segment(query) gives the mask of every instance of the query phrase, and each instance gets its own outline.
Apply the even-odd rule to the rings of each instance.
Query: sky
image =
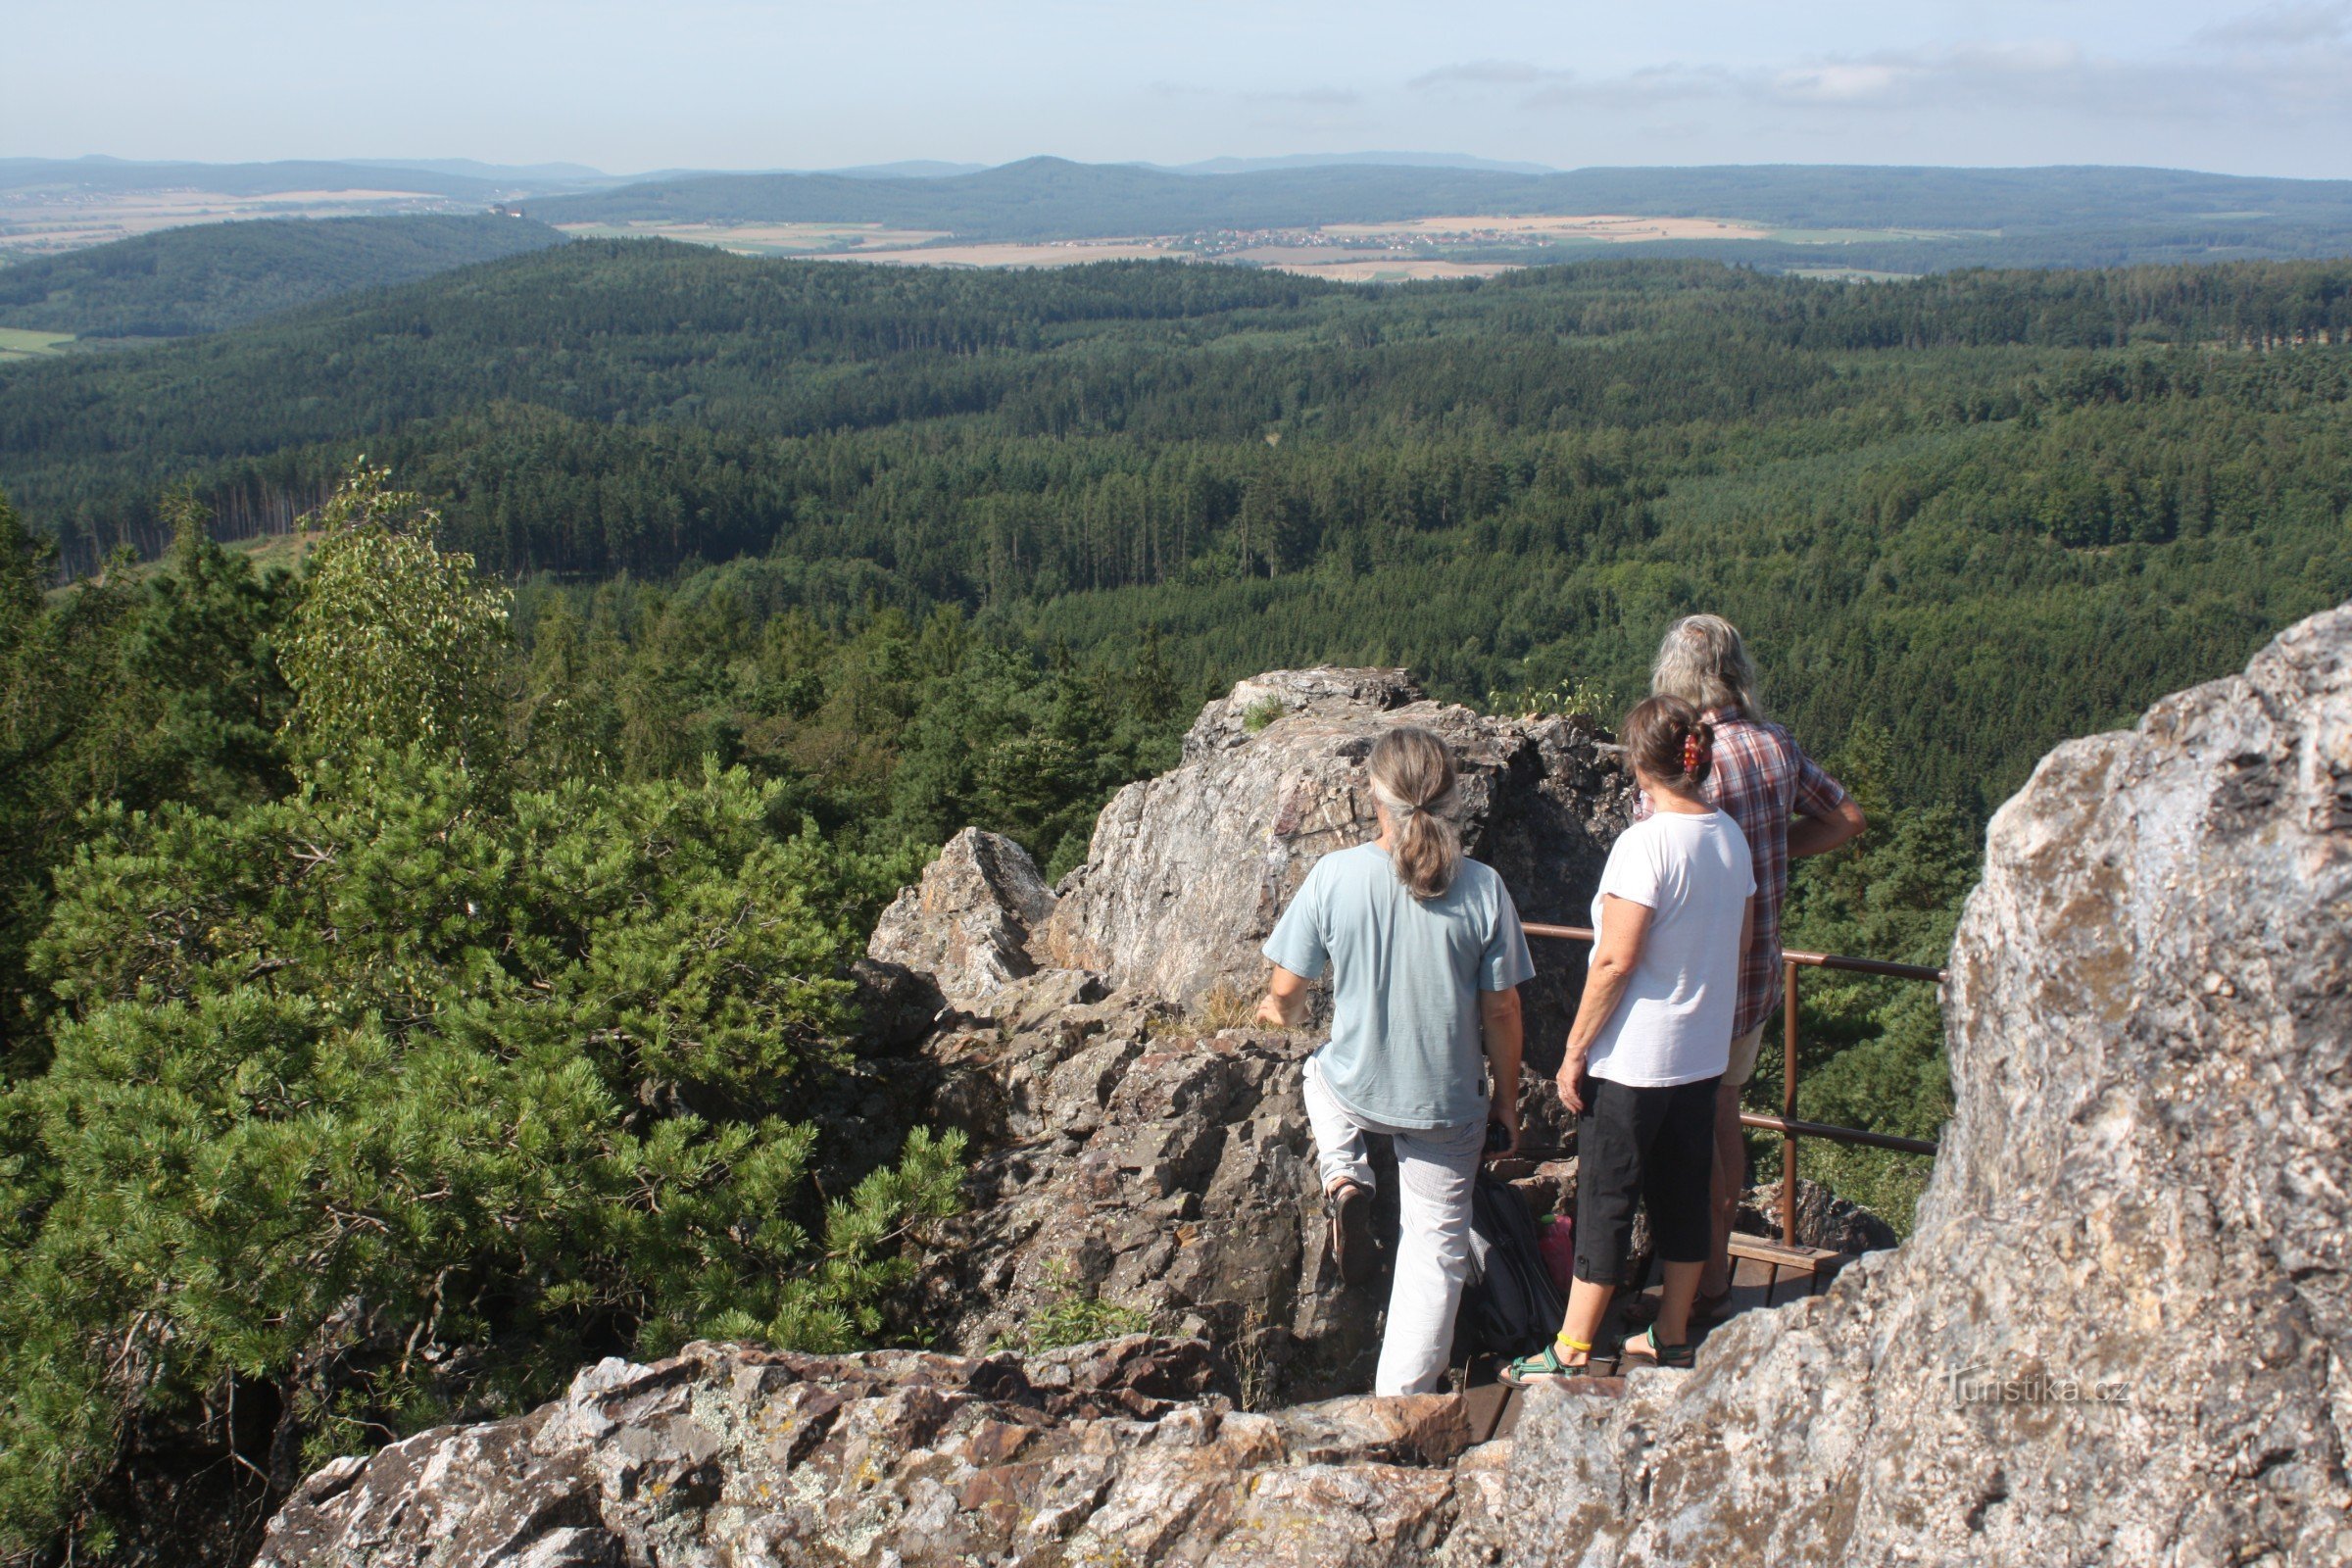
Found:
[[[0,156],[186,159],[467,157],[500,163],[580,162],[620,173],[666,168],[823,168],[918,158],[993,164],[1043,153],[1098,163],[1376,150],[1446,151],[1562,167],[1772,162],[1972,165],[2137,164],[2253,174],[2352,177],[2352,0],[2249,4],[2234,0],[0,0],[8,66],[0,101]]]

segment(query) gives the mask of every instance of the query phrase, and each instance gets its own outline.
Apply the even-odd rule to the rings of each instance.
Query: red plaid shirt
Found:
[[[1783,985],[1781,915],[1788,889],[1788,829],[1792,816],[1827,817],[1846,800],[1846,791],[1806,755],[1782,726],[1740,718],[1722,709],[1701,715],[1714,727],[1713,761],[1705,787],[1706,799],[1735,819],[1750,846],[1756,889],[1752,940],[1741,966],[1740,1001],[1734,1030],[1735,1040],[1763,1023],[1780,1003]],[[1634,809],[1637,821],[1650,813],[1649,803],[1644,795]]]

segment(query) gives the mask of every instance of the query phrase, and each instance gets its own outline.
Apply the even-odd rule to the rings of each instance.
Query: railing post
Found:
[[[1784,1071],[1783,1117],[1790,1122],[1796,1119],[1799,1023],[1798,966],[1793,960],[1784,958]],[[1793,1248],[1796,1244],[1797,1182],[1797,1139],[1792,1131],[1784,1130],[1780,1203],[1782,1244]]]

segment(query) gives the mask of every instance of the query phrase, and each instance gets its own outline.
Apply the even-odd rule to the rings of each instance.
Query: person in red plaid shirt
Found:
[[[1863,833],[1867,819],[1840,784],[1814,762],[1783,727],[1767,721],[1755,694],[1755,671],[1738,629],[1719,615],[1685,616],[1668,630],[1653,666],[1651,694],[1677,698],[1693,706],[1714,728],[1713,767],[1704,787],[1709,802],[1737,821],[1751,851],[1756,887],[1752,939],[1744,956],[1730,1062],[1717,1092],[1711,1247],[1693,1316],[1714,1320],[1728,1309],[1731,1281],[1729,1239],[1745,1174],[1744,1150],[1739,1118],[1742,1091],[1755,1066],[1765,1026],[1782,1002],[1783,972],[1780,927],[1790,860],[1831,852]],[[1646,798],[1636,808],[1636,818],[1649,814]]]

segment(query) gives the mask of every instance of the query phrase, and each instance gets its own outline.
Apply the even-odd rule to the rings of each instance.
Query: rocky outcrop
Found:
[[[1299,1065],[1319,1041],[1312,1034],[1203,1026],[1157,998],[1105,993],[1081,971],[1049,970],[1000,991],[994,1017],[960,1020],[925,1048],[941,1078],[923,1120],[964,1128],[981,1151],[966,1188],[970,1207],[935,1232],[914,1316],[937,1332],[939,1346],[972,1355],[1023,1343],[1031,1327],[1093,1302],[1168,1333],[1209,1338],[1235,1362],[1248,1407],[1325,1398],[1370,1386],[1389,1285],[1387,1258],[1364,1285],[1348,1288],[1328,1257],[1314,1149],[1301,1099]],[[1800,1184],[1799,1241],[1841,1250],[1893,1246],[1895,1237],[1878,1217],[1809,1182]],[[1499,1165],[1542,1213],[1572,1208],[1576,1160],[1553,1150]],[[1777,1234],[1778,1186],[1752,1191],[1741,1228]],[[1375,1194],[1375,1234],[1386,1240],[1396,1229],[1394,1184],[1384,1180]],[[1387,1150],[1374,1145],[1375,1167],[1387,1171]],[[1646,1256],[1646,1228],[1637,1228],[1637,1251]]]
[[[1582,924],[1607,850],[1631,809],[1630,785],[1622,769],[1599,749],[1600,732],[1581,719],[1496,719],[1429,701],[1404,671],[1320,668],[1254,676],[1203,710],[1187,736],[1178,768],[1121,790],[1099,818],[1087,860],[1061,882],[1057,905],[1030,943],[1039,963],[1098,972],[1108,984],[1188,1002],[1212,994],[1252,995],[1263,979],[1262,943],[1313,862],[1325,853],[1370,839],[1377,830],[1363,762],[1381,732],[1403,723],[1427,726],[1452,743],[1460,762],[1463,835],[1468,851],[1499,871],[1528,920]],[[1529,991],[1536,1054],[1556,1056],[1583,963],[1582,953],[1555,943],[1539,945],[1540,979]]]
[[[311,1476],[272,1522],[255,1568],[606,1568],[657,1564],[663,1568],[956,1568],[978,1562],[1056,1568],[1075,1563],[1305,1564],[1364,1568],[1420,1561],[1447,1536],[1461,1508],[1452,1465],[1473,1436],[1458,1401],[1444,1397],[1343,1400],[1265,1415],[1234,1410],[1222,1367],[1201,1344],[1129,1339],[1021,1361],[896,1352],[826,1358],[702,1344],[652,1366],[608,1360],[578,1375],[564,1398],[517,1420],[427,1432],[363,1459],[343,1459]]]
[[[1985,878],[1962,922],[1946,1003],[1957,1108],[1911,1242],[1849,1266],[1826,1295],[1744,1315],[1708,1339],[1695,1373],[1641,1372],[1581,1391],[1536,1390],[1508,1441],[1479,1444],[1459,1402],[1346,1399],[1258,1413],[1234,1407],[1282,1347],[1293,1390],[1348,1361],[1348,1300],[1325,1282],[1295,1084],[1298,1038],[1204,1026],[1159,998],[1065,967],[1012,979],[924,1046],[933,1113],[984,1132],[979,1196],[931,1283],[956,1345],[1022,1341],[1067,1298],[1148,1303],[1160,1328],[1217,1334],[1234,1364],[1200,1343],[1139,1339],[1039,1354],[801,1357],[708,1346],[649,1368],[607,1362],[531,1417],[428,1434],[314,1476],[270,1528],[267,1568],[728,1563],[1638,1564],[2334,1564],[2352,1560],[2351,1392],[2342,1364],[2352,1311],[2352,607],[2294,627],[2235,677],[2159,703],[2135,730],[2062,746],[1992,822]],[[1197,730],[1202,766],[1324,725],[1333,672],[1300,679],[1298,710],[1275,718],[1264,692]],[[1413,710],[1379,683],[1343,692],[1353,724]],[[1326,766],[1306,816],[1336,834],[1344,772]],[[1573,1172],[1555,1159],[1527,1177],[1562,1186]],[[1820,1200],[1818,1224],[1863,1223]]]
[[[1032,1325],[1090,1302],[1121,1310],[1166,1333],[1208,1336],[1235,1359],[1250,1406],[1317,1398],[1369,1386],[1387,1276],[1348,1290],[1327,1259],[1313,1145],[1300,1097],[1300,1063],[1316,1042],[1301,1034],[1188,1026],[1168,1004],[1129,994],[1102,997],[1098,983],[1076,971],[1049,971],[1001,994],[999,1015],[945,1034],[928,1049],[944,1074],[934,1118],[971,1131],[982,1152],[966,1187],[970,1206],[933,1237],[917,1316],[938,1328],[943,1345],[971,1354],[1023,1342]]]
[[[1946,1008],[1957,1108],[1911,1242],[1848,1269],[1829,1295],[1741,1319],[1711,1341],[1694,1375],[1636,1377],[1623,1402],[1533,1399],[1515,1437],[1510,1505],[1525,1527],[1513,1559],[1533,1564],[1708,1562],[2099,1564],[2338,1564],[2352,1560],[2352,606],[2293,627],[2233,677],[2160,702],[2134,729],[2061,746],[1991,822],[1985,875],[1958,933]]]
[[[1003,986],[1037,969],[1029,951],[1031,933],[1051,915],[1056,902],[1027,852],[1007,837],[968,827],[956,834],[924,871],[917,886],[904,890],[885,910],[869,940],[868,960],[902,967],[930,978],[949,1005],[961,1008],[984,1006]]]

